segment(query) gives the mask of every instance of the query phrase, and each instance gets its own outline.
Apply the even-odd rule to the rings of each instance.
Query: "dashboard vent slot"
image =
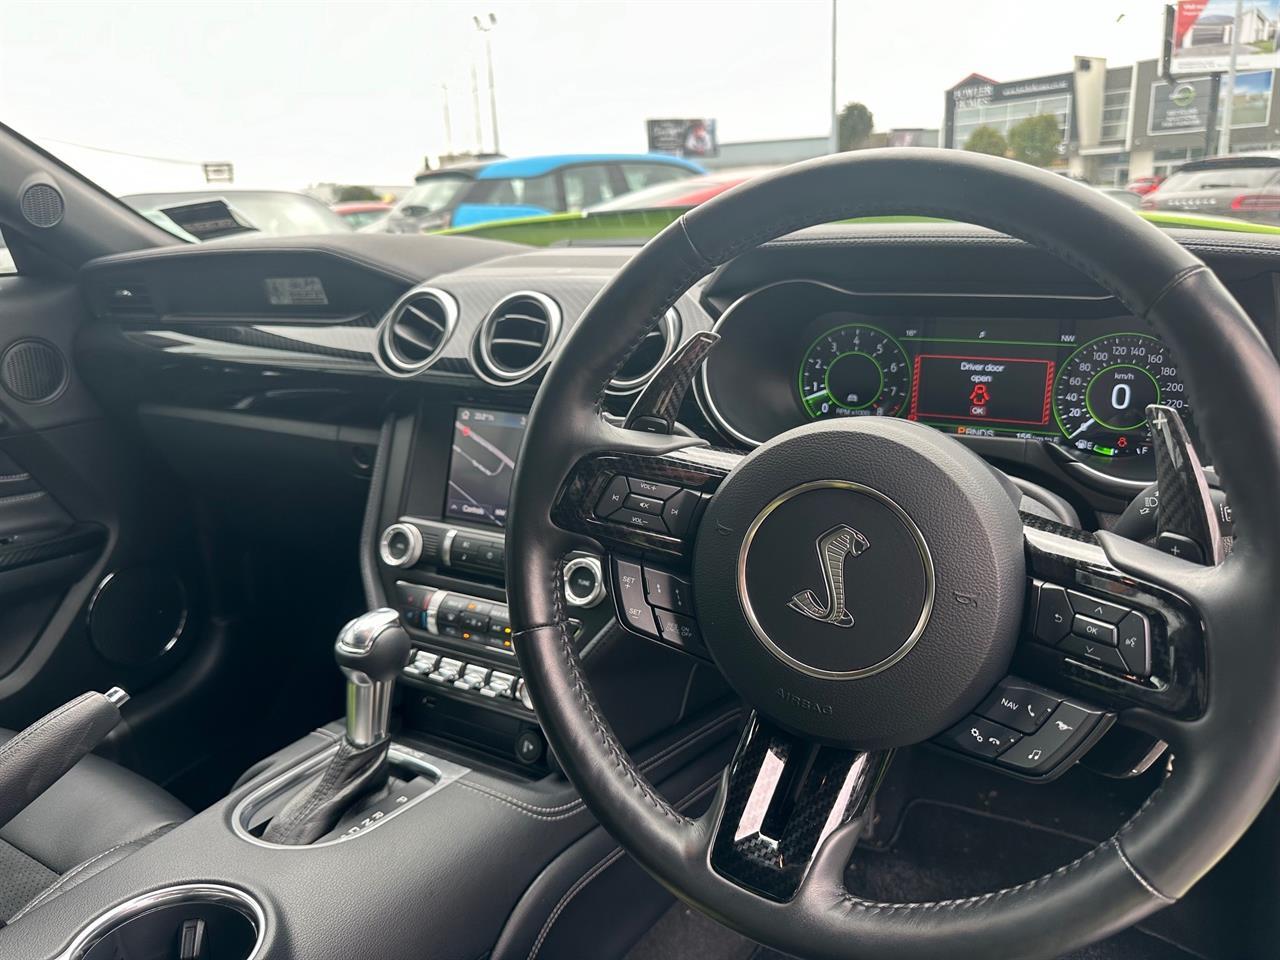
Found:
[[[672,308],[623,363],[614,379],[610,381],[607,391],[612,394],[628,394],[641,389],[672,354],[680,342],[681,322],[678,312]]]
[[[559,306],[544,294],[532,291],[521,291],[507,296],[493,308],[482,323],[473,346],[473,358],[477,375],[488,382],[500,385],[511,385],[527,379],[543,367],[550,358],[560,333],[561,313]]]
[[[106,281],[102,289],[102,301],[106,315],[118,319],[152,319],[156,317],[155,305],[147,284],[138,278],[120,278]]]
[[[436,288],[415,288],[398,300],[380,323],[376,360],[385,371],[397,377],[411,377],[425,370],[432,365],[452,334],[458,318],[458,305],[451,295]]]

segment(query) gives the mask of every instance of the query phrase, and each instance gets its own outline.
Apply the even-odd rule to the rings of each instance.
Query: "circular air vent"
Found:
[[[398,300],[381,323],[375,355],[381,367],[393,376],[411,377],[427,369],[435,361],[454,330],[458,315],[457,303],[451,295],[436,288],[415,288]]]
[[[32,225],[41,228],[49,228],[55,226],[62,220],[64,212],[64,201],[61,193],[52,183],[37,181],[22,188],[20,199],[20,209],[25,220]]]
[[[549,359],[557,341],[561,325],[561,312],[559,306],[544,294],[532,291],[521,291],[507,296],[493,308],[482,323],[473,343],[472,358],[477,375],[485,381],[499,385],[510,385],[521,382],[536,373]]]
[[[681,321],[678,313],[672,307],[654,329],[650,331],[638,346],[624,362],[607,388],[607,392],[613,394],[625,394],[632,393],[645,386],[659,368],[673,353],[680,341]]]

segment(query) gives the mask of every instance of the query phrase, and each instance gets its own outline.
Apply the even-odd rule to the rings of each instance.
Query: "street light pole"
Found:
[[[839,119],[837,109],[837,0],[831,0],[831,44],[830,67],[830,129],[829,152],[833,154],[839,152]]]
[[[487,66],[487,77],[489,92],[491,120],[493,143],[493,150],[495,154],[500,152],[498,121],[491,38],[490,33],[496,27],[497,21],[496,15],[491,12],[483,19],[477,15],[472,18],[476,28],[484,37]]]
[[[1233,109],[1237,70],[1238,37],[1241,25],[1243,0],[1236,0],[1235,11],[1231,37],[1231,43],[1222,115],[1222,122],[1218,147],[1218,153],[1224,155],[1229,153],[1230,140],[1233,117]]]

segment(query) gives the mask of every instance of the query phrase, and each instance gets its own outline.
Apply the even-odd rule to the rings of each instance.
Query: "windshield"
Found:
[[[678,4],[615,0],[438,0],[432,3],[263,0],[246,30],[243,5],[203,0],[164,4],[103,0],[81,3],[8,3],[0,39],[0,89],[6,90],[5,122],[170,233],[194,239],[164,208],[197,193],[225,200],[231,214],[188,215],[186,221],[283,236],[359,229],[409,243],[420,234],[465,234],[541,244],[642,242],[659,230],[671,211],[711,201],[741,179],[835,152],[929,148],[986,153],[1037,167],[1112,194],[1135,215],[1164,226],[1259,232],[1280,232],[1280,206],[1253,199],[1274,190],[1269,169],[1237,166],[1178,172],[1207,158],[1280,154],[1280,0],[1179,0],[1166,36],[1165,4],[1156,0],[1076,0],[1069,4],[999,0],[919,0],[908,8],[859,0],[683,0]],[[393,204],[388,215],[329,216],[329,207],[358,199]],[[389,53],[392,38],[430,38],[430,55]]]
[[[149,219],[184,239],[201,240],[206,238],[183,227],[191,224],[182,216],[184,210],[213,201],[224,203],[232,214],[246,229],[230,233],[258,232],[271,236],[294,236],[352,232],[352,226],[324,205],[306,196],[283,193],[237,193],[225,192],[126,195],[119,199]]]
[[[397,210],[416,214],[433,213],[443,210],[450,206],[471,179],[463,176],[445,176],[430,177],[420,181],[410,188],[401,201]]]

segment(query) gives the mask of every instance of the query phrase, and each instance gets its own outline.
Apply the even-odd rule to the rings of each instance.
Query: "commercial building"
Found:
[[[1133,65],[1109,67],[1102,58],[1076,57],[1071,71],[1002,83],[974,73],[946,92],[942,146],[962,149],[977,128],[988,125],[1006,135],[1019,120],[1045,113],[1056,117],[1062,137],[1059,149],[1062,169],[1099,185],[1122,185],[1137,176],[1165,175],[1183,162],[1217,153],[1217,134],[1206,153],[1212,82],[1209,77],[1179,78],[1172,83],[1160,77],[1158,62],[1150,59]],[[1232,107],[1231,152],[1280,150],[1280,107],[1274,94],[1276,70],[1246,70],[1237,75]],[[1219,123],[1224,111],[1216,110]]]

